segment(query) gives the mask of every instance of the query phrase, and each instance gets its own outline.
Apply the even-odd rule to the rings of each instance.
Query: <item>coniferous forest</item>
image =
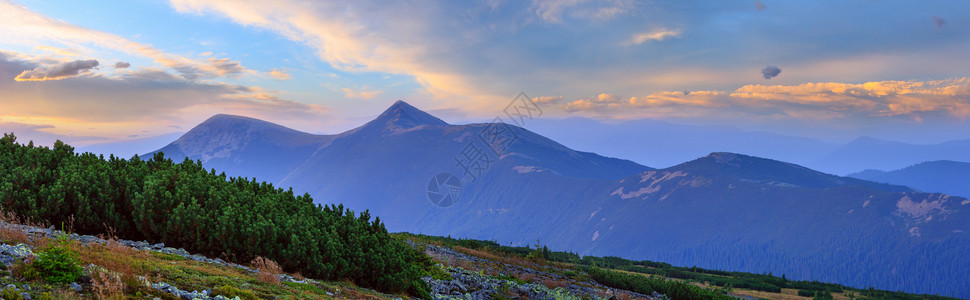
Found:
[[[258,256],[274,259],[286,270],[325,280],[349,280],[359,285],[387,292],[402,292],[425,298],[428,294],[427,286],[420,279],[430,265],[430,258],[388,234],[379,218],[372,219],[367,211],[356,213],[339,205],[317,205],[308,194],[298,195],[265,182],[231,177],[204,169],[199,162],[187,160],[178,164],[158,153],[150,160],[142,160],[135,156],[129,159],[75,153],[74,148],[59,141],[51,148],[17,143],[14,134],[5,134],[0,141],[0,204],[5,212],[13,212],[33,222],[70,227],[74,232],[92,234],[113,232],[120,238],[150,241],[236,262],[247,262]]]

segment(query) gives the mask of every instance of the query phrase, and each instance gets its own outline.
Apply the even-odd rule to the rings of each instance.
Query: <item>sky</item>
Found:
[[[82,1],[0,0],[0,130],[46,145],[59,138],[77,146],[145,139],[187,130],[216,113],[246,115],[312,133],[338,133],[365,123],[400,98],[453,124],[490,121],[522,91],[543,108],[543,118],[589,118],[607,122],[653,119],[683,124],[724,126],[845,142],[861,135],[922,144],[970,137],[970,3],[963,1],[802,1],[742,0],[674,1],[576,0],[554,1],[292,1],[174,0]]]

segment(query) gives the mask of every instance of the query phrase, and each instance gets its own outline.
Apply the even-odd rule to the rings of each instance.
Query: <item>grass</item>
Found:
[[[324,282],[306,283],[280,282],[277,274],[283,273],[277,263],[267,259],[253,260],[252,267],[265,271],[255,274],[241,269],[194,261],[176,255],[130,248],[115,240],[110,240],[104,244],[85,244],[72,240],[65,240],[57,243],[76,253],[76,263],[81,266],[88,266],[85,275],[90,276],[92,283],[80,293],[76,293],[65,283],[50,283],[38,278],[28,278],[21,275],[29,269],[30,261],[11,266],[13,276],[4,281],[18,285],[28,284],[33,288],[30,293],[33,299],[140,299],[155,297],[163,299],[178,299],[172,295],[152,288],[147,284],[164,282],[186,291],[211,289],[224,295],[239,296],[243,299],[332,299],[337,298],[360,299],[376,299],[399,298],[399,295],[387,295],[359,287],[347,282]],[[56,242],[46,237],[33,237],[12,226],[0,226],[0,241],[9,244],[21,243],[33,246],[36,252]],[[298,274],[291,274],[297,278],[303,278]]]
[[[854,299],[949,300],[954,298],[932,295],[921,295],[873,289],[860,289],[837,284],[812,281],[794,281],[769,274],[758,274],[675,266],[666,263],[649,261],[636,261],[615,257],[580,256],[570,252],[551,252],[548,256],[538,260],[527,258],[535,250],[527,247],[504,246],[492,241],[430,236],[417,234],[399,233],[398,235],[410,239],[416,243],[450,247],[462,253],[490,260],[557,273],[578,281],[583,281],[589,278],[588,274],[576,271],[577,268],[593,266],[630,275],[638,275],[650,278],[663,278],[667,280],[686,282],[703,288],[733,295],[746,295],[760,298],[779,299],[811,299],[812,297],[798,296],[798,290],[817,292],[830,291],[834,299],[849,299],[848,294],[854,295]],[[515,279],[525,282],[535,278],[520,278],[517,273],[512,275]],[[458,266],[462,263],[451,263]],[[470,266],[461,266],[466,269]]]

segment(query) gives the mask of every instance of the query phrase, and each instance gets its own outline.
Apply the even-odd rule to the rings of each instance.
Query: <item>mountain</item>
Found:
[[[189,131],[173,142],[158,150],[141,157],[148,160],[155,152],[162,151],[167,157],[179,162],[186,158],[193,160],[201,160],[204,166],[224,172],[231,176],[253,177],[271,182],[278,182],[291,170],[301,164],[317,150],[335,139],[333,135],[316,135],[298,131],[275,124],[256,119],[238,116],[220,114],[209,118]]]
[[[970,139],[949,141],[943,143],[927,145],[917,145],[898,142],[880,140],[868,137],[861,137],[839,148],[820,159],[810,164],[813,168],[837,174],[847,174],[867,169],[888,170],[895,170],[926,161],[949,160],[970,162]]]
[[[742,153],[806,165],[816,161],[842,145],[809,138],[789,136],[765,132],[751,131],[721,126],[698,126],[679,124],[653,120],[636,120],[613,124],[585,118],[567,118],[565,119],[539,119],[530,121],[529,129],[573,148],[618,157],[626,158],[645,165],[654,166],[671,166],[706,155],[712,152],[727,152]]]
[[[791,279],[810,279],[861,286],[871,285],[906,290],[970,296],[970,290],[950,282],[966,280],[968,276],[960,272],[970,266],[966,253],[970,240],[966,235],[970,230],[970,200],[941,194],[920,193],[906,187],[872,183],[850,178],[829,175],[787,163],[730,153],[714,153],[708,156],[669,168],[651,171],[622,180],[607,199],[587,212],[596,214],[588,227],[572,229],[579,235],[585,235],[588,241],[584,253],[626,256],[663,261],[678,265],[784,274]]]
[[[847,175],[851,177],[878,182],[882,182],[909,186],[926,192],[937,192],[966,197],[970,197],[970,185],[967,180],[970,176],[970,163],[943,160],[919,163],[902,169],[891,171],[867,170]]]
[[[203,157],[206,168],[222,163],[241,175],[262,178],[300,193],[309,192],[319,204],[342,203],[355,211],[368,210],[383,221],[389,230],[493,240],[522,247],[539,241],[553,249],[576,251],[584,255],[611,255],[668,262],[678,265],[787,275],[789,279],[807,279],[914,292],[970,296],[970,290],[959,284],[969,279],[970,256],[968,200],[937,193],[921,193],[911,188],[831,175],[786,162],[720,151],[688,162],[656,170],[625,160],[577,151],[524,128],[502,123],[451,125],[403,102],[397,102],[371,122],[338,135],[322,136],[302,133],[248,118],[222,116],[199,125],[167,148],[184,157]],[[669,146],[656,141],[642,152]]]

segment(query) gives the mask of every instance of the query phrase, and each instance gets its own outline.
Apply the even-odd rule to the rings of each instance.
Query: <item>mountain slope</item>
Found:
[[[867,137],[861,137],[841,147],[809,165],[820,170],[837,174],[847,174],[867,169],[888,170],[896,170],[922,162],[941,160],[970,161],[970,139],[949,141],[943,143],[928,145],[918,145],[889,141],[885,141]]]
[[[970,295],[970,291],[957,283],[969,277],[961,271],[970,268],[970,258],[966,257],[970,219],[964,198],[918,192],[909,188],[825,174],[794,164],[731,153],[718,153],[658,171],[632,162],[576,151],[526,129],[504,124],[450,125],[400,101],[369,123],[339,135],[306,137],[322,139],[290,169],[275,183],[311,194],[321,204],[341,202],[355,211],[368,210],[380,217],[389,230],[487,239],[515,245],[532,245],[537,238],[554,249],[569,249],[583,254],[612,255],[758,273],[786,274],[793,279],[819,280],[913,292]],[[428,200],[429,182],[440,173],[454,174],[462,183],[451,192],[460,195],[452,206],[440,207]],[[238,168],[252,164],[250,160],[236,160],[247,152],[234,150],[224,157]],[[244,135],[250,144],[232,149],[249,149],[268,137]],[[506,138],[499,148],[488,140],[500,132]],[[206,140],[186,141],[180,143],[208,145]],[[464,168],[476,162],[479,168]]]
[[[300,165],[317,150],[331,142],[337,136],[317,135],[302,132],[264,121],[246,117],[220,114],[210,118],[195,127],[175,141],[159,150],[142,156],[143,160],[149,158],[156,152],[160,151],[177,162],[187,158],[194,160],[201,160],[206,168],[212,168],[225,172],[230,176],[239,176],[254,177],[271,182],[277,182],[293,169]]]
[[[919,190],[929,192],[937,192],[966,197],[970,197],[970,163],[944,160],[924,162],[901,169],[892,171],[867,170],[849,175],[848,176],[865,180],[910,186]]]
[[[810,279],[861,286],[871,285],[905,290],[968,295],[970,290],[951,283],[954,277],[967,278],[958,271],[970,267],[970,260],[962,254],[967,250],[970,214],[967,199],[939,194],[917,193],[905,187],[877,184],[819,173],[804,172],[803,168],[781,162],[728,153],[715,153],[706,157],[666,169],[651,171],[621,181],[606,201],[595,209],[598,222],[578,232],[594,240],[585,247],[590,254],[627,256],[709,268],[785,274],[792,279]],[[742,169],[762,171],[745,174]]]

